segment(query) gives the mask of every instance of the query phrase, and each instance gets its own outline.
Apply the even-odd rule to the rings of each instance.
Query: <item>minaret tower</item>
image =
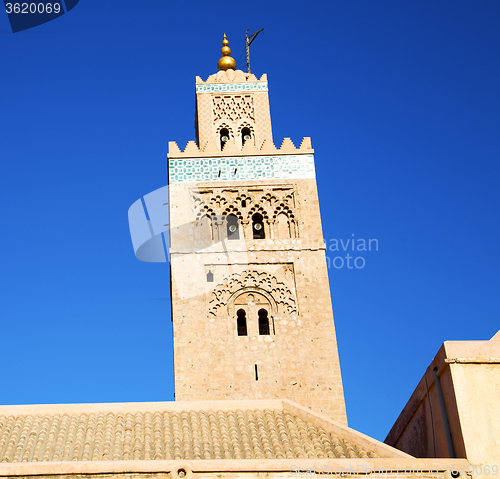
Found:
[[[218,63],[219,71],[205,81],[196,77],[196,142],[190,141],[182,152],[174,141],[169,143],[168,163],[169,177],[171,287],[176,400],[281,398],[295,401],[342,423],[347,423],[329,286],[316,183],[313,152],[310,138],[304,138],[298,148],[286,137],[278,150],[273,143],[266,74],[259,78],[238,70],[224,34],[222,57]]]

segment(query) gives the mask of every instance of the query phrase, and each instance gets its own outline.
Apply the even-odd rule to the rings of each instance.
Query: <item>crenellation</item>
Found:
[[[182,152],[175,141],[169,141],[168,144],[168,155],[170,155],[170,157],[179,157],[182,153]]]
[[[189,140],[183,152],[185,156],[188,156],[194,154],[198,154],[201,152],[200,151],[195,141],[191,140],[190,142]]]
[[[299,148],[299,150],[312,150],[311,139],[310,137],[304,137],[301,142]]]
[[[176,142],[170,140],[169,145],[168,158],[200,158],[226,156],[252,156],[258,153],[261,155],[270,155],[278,153],[285,154],[313,154],[314,152],[311,146],[311,141],[310,137],[304,137],[301,142],[298,148],[295,146],[290,138],[284,138],[279,149],[274,144],[272,140],[266,139],[260,144],[260,147],[251,141],[246,141],[241,149],[237,146],[234,138],[230,139],[222,150],[219,149],[213,138],[206,139],[200,149],[194,140],[189,141],[183,151],[179,148]]]
[[[288,138],[284,138],[280,147],[280,151],[284,153],[295,153],[297,149],[290,138],[286,137]]]
[[[243,72],[240,70],[235,70],[229,69],[225,71],[220,71],[217,73],[209,76],[205,82],[200,76],[196,76],[196,85],[206,84],[221,83],[234,83],[238,82],[240,83],[267,82],[267,74],[263,73],[259,79],[253,74]]]

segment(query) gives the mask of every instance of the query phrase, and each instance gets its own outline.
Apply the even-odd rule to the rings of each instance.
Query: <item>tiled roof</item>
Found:
[[[168,403],[140,403],[134,411],[134,404],[120,405],[72,405],[70,409],[62,407],[52,406],[44,411],[43,406],[25,406],[25,410],[9,412],[9,407],[0,407],[0,461],[4,463],[66,461],[172,460],[235,459],[359,458],[381,457],[374,450],[364,445],[354,444],[348,439],[285,409],[273,406],[281,403],[263,404],[264,407],[238,408],[219,407],[211,401],[207,408],[198,407],[190,409],[187,402],[170,407]]]

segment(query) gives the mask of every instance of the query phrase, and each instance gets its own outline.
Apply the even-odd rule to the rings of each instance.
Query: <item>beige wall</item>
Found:
[[[171,227],[172,302],[173,309],[175,386],[177,400],[282,398],[292,400],[345,424],[346,416],[322,234],[315,180],[242,181],[224,184],[220,182],[199,184],[183,183],[170,185]],[[267,191],[295,192],[292,204],[298,230],[298,238],[279,239],[278,228],[266,225],[266,239],[253,240],[244,211],[239,240],[207,241],[206,229],[196,231],[200,226],[195,220],[198,202],[196,193],[222,187],[226,188],[225,197],[237,197],[244,190],[255,198]],[[251,292],[263,291],[269,295],[272,334],[268,336],[258,334],[258,320],[255,314],[247,316],[248,336],[237,336],[235,302],[242,285],[234,282],[242,281]],[[214,283],[207,283],[207,271],[214,273]],[[254,203],[249,201],[247,208],[251,209]],[[220,230],[226,231],[223,223]]]
[[[96,479],[100,478],[115,479],[210,479],[214,478],[247,479],[291,479],[301,477],[348,477],[377,479],[381,478],[410,479],[417,477],[423,479],[451,479],[450,470],[466,470],[471,466],[465,461],[451,461],[403,459],[343,459],[339,460],[325,459],[263,460],[185,461],[118,461],[75,463],[49,463],[13,464],[3,465],[0,469],[0,477],[16,478],[43,477],[47,479]]]
[[[497,465],[500,469],[500,341],[453,341],[445,342],[429,367],[385,440],[386,443],[417,457],[450,457],[448,449],[433,370],[437,366],[442,389],[455,456],[466,458],[474,465]]]
[[[500,364],[476,363],[456,363],[450,365],[455,389],[462,433],[465,442],[466,456],[472,464],[497,464],[500,468]]]

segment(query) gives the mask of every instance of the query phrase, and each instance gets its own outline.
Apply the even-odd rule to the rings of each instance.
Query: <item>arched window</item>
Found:
[[[264,239],[265,237],[263,219],[262,215],[261,215],[257,213],[252,216],[252,223],[253,239]]]
[[[223,150],[225,145],[229,140],[229,130],[226,128],[224,128],[220,130],[220,140],[221,150]]]
[[[240,308],[237,312],[237,328],[238,336],[247,336],[247,329],[246,314],[244,310]]]
[[[226,219],[227,229],[227,238],[230,240],[239,240],[239,229],[238,218],[233,214],[229,214]]]
[[[270,335],[270,329],[269,322],[268,313],[266,309],[260,309],[258,312],[259,330],[259,334],[262,335]]]
[[[211,219],[206,214],[198,221],[198,227],[196,232],[198,240],[204,244],[211,243],[213,237],[212,232],[212,223]]]
[[[251,130],[248,128],[246,127],[241,130],[242,147],[244,145],[247,140],[251,140]]]
[[[290,226],[288,216],[284,213],[280,213],[277,217],[278,237],[281,239],[287,239],[291,237],[290,230]]]

